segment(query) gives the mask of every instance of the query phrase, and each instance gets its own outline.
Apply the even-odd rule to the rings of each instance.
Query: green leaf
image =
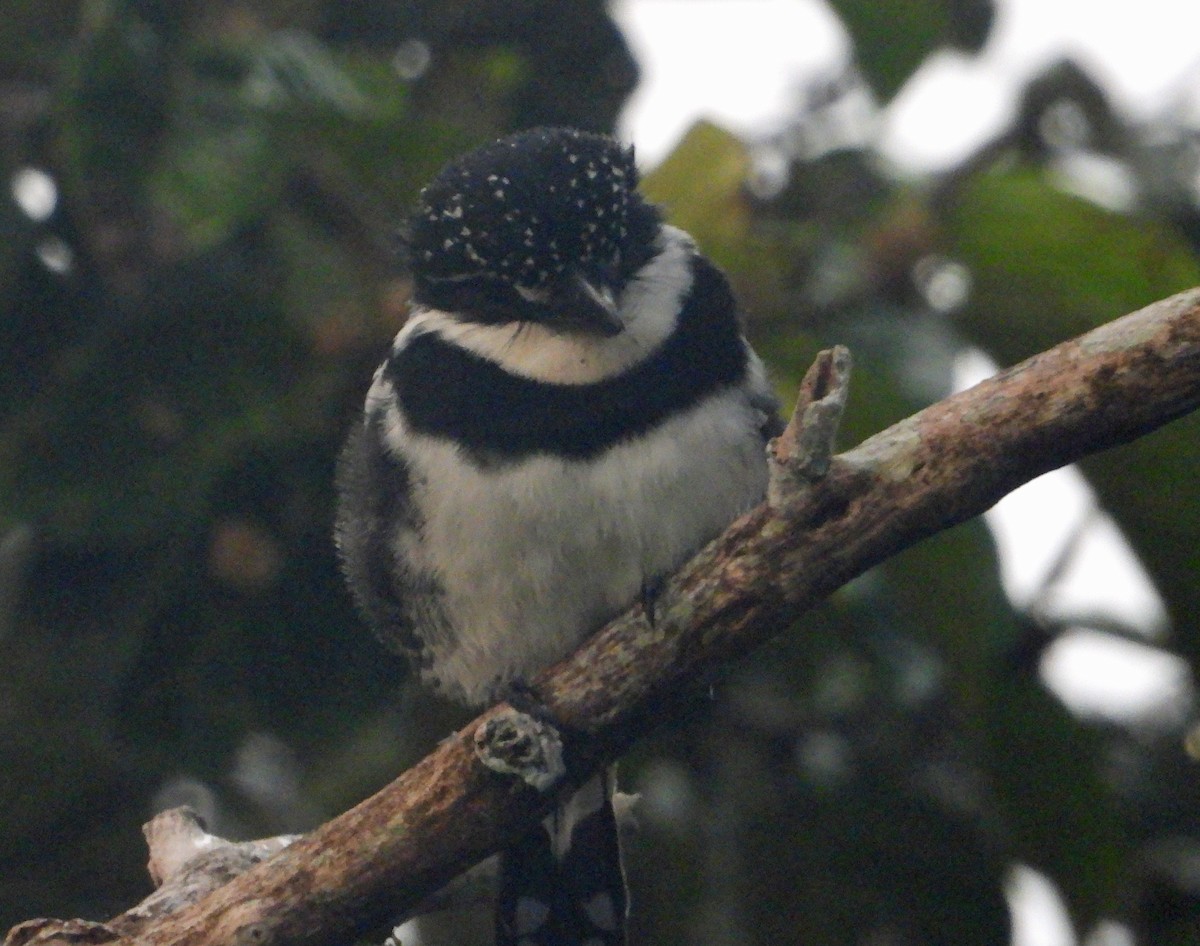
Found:
[[[753,316],[784,311],[792,300],[783,281],[789,270],[789,246],[766,236],[754,227],[745,185],[752,161],[747,146],[731,132],[703,120],[692,127],[669,156],[642,181],[642,190],[649,199],[664,206],[668,221],[692,234],[703,251],[727,272],[745,310]]]
[[[940,2],[915,3],[904,0],[885,2],[878,0],[831,0],[831,5],[845,24],[854,42],[858,64],[872,88],[882,99],[887,100],[893,96],[932,51],[940,46],[948,30],[947,13]]]
[[[750,158],[745,144],[730,132],[710,122],[702,121],[692,126],[669,156],[642,181],[642,190],[649,199],[664,206],[670,221],[690,233],[717,260],[727,266],[745,252],[743,245],[749,233],[750,215],[743,188],[750,166]]]
[[[969,267],[974,285],[963,323],[971,338],[1007,365],[1165,296],[1200,283],[1200,266],[1182,238],[1158,220],[1116,213],[1058,189],[1038,170],[1025,168],[979,176],[968,183],[944,218],[949,253]]]
[[[928,0],[919,4],[906,0],[831,0],[831,5],[841,18],[853,39],[858,64],[874,91],[884,100],[890,100],[932,52],[941,47],[948,46],[973,52],[982,47],[990,32],[995,13],[993,0]]]

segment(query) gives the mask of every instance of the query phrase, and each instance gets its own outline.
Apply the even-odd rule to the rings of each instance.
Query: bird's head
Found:
[[[618,301],[625,284],[655,254],[654,243],[661,225],[659,211],[640,196],[633,151],[607,136],[561,128],[539,128],[508,136],[450,162],[422,192],[407,234],[416,303],[451,313],[464,320],[489,324],[530,321],[557,331],[612,336],[623,330]]]

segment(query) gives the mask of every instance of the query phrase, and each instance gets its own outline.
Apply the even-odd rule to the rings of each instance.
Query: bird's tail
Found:
[[[532,831],[500,855],[500,883],[496,921],[496,944],[502,946],[624,946],[627,897],[617,825],[612,802],[613,778],[607,772],[591,779]]]

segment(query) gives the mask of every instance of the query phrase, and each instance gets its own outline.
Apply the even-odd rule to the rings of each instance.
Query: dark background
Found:
[[[105,918],[149,892],[140,824],[162,807],[189,801],[218,833],[241,838],[306,829],[350,806],[417,758],[461,716],[412,691],[403,668],[364,633],[343,592],[329,538],[334,457],[383,350],[404,319],[407,288],[393,253],[393,231],[423,183],[446,158],[506,131],[547,122],[611,131],[639,70],[604,4],[593,0],[258,2],[6,0],[0,22],[0,180],[54,183],[53,212],[30,215],[4,189],[0,224],[0,928],[33,916]],[[637,748],[623,767],[625,783],[644,792],[641,831],[630,853],[635,943],[892,945],[1008,943],[1010,922],[1003,889],[1013,864],[1031,865],[1056,882],[1081,933],[1114,918],[1155,946],[1200,942],[1198,783],[1186,694],[1175,712],[1125,725],[1071,714],[1038,677],[1042,655],[1070,625],[1137,637],[1106,614],[1051,617],[1039,606],[1071,560],[1069,547],[1032,608],[1014,611],[1000,588],[993,541],[976,521],[906,552],[841,592],[788,635],[733,668],[709,700]],[[871,146],[834,147],[846,101],[869,92],[880,109],[931,52],[951,45],[971,55],[986,42],[994,13],[988,0],[832,2],[855,42],[857,68],[812,80],[778,138],[751,146],[708,124],[697,127],[645,185],[730,273],[785,398],[819,346],[849,343],[858,365],[844,442],[853,442],[948,392],[954,355],[971,343],[1005,364],[1200,280],[1197,133],[1182,111],[1142,124],[1121,114],[1085,69],[1064,60],[1031,80],[1009,127],[954,169],[916,181],[888,176]],[[1200,657],[1200,426],[1195,416],[1083,465],[1086,475],[1141,557],[1171,613],[1170,648],[1194,667]],[[1136,199],[1123,211],[1106,210],[1062,187],[1064,168],[1081,155],[1115,162],[1133,182]],[[766,147],[788,173],[768,182],[755,172]],[[472,934],[445,930],[428,941],[469,942]]]

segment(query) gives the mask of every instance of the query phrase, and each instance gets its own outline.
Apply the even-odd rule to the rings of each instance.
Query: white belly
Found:
[[[484,471],[464,462],[450,443],[392,428],[388,436],[409,462],[415,499],[425,521],[420,540],[408,533],[398,537],[401,553],[414,568],[436,579],[445,593],[441,605],[452,634],[434,643],[430,673],[452,695],[477,703],[495,695],[497,687],[516,677],[529,677],[561,657],[636,599],[645,583],[674,569],[737,516],[758,502],[765,491],[766,463],[759,427],[761,416],[738,390],[726,390],[669,421],[649,435],[583,462],[539,456]]]

